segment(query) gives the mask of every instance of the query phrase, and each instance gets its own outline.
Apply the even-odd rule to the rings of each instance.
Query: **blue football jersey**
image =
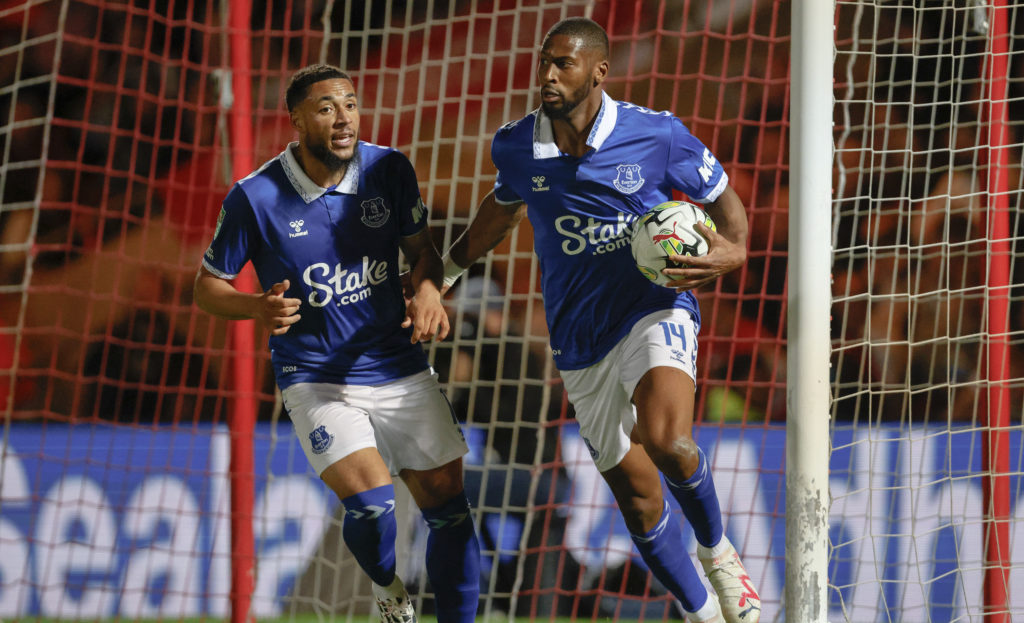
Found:
[[[637,270],[630,249],[631,232],[638,217],[655,205],[672,199],[673,188],[683,192],[694,202],[707,203],[716,200],[728,185],[728,177],[712,153],[671,113],[654,111],[625,102],[617,102],[606,94],[587,142],[591,149],[581,159],[560,152],[556,144],[550,119],[539,109],[519,121],[507,124],[497,132],[492,143],[492,159],[498,170],[494,191],[498,202],[525,201],[534,234],[534,247],[540,263],[544,300],[554,361],[560,369],[581,369],[598,362],[623,338],[638,319],[656,310],[677,307],[692,311],[699,325],[699,309],[694,295],[653,284]]]
[[[264,290],[287,278],[291,284],[285,296],[301,299],[300,319],[287,333],[269,339],[276,379],[281,389],[298,382],[325,382],[347,384],[375,385],[423,371],[428,366],[423,348],[410,342],[412,328],[402,329],[405,307],[399,276],[399,245],[402,237],[419,233],[428,223],[413,167],[404,155],[393,149],[361,142],[343,180],[335,188],[320,188],[305,174],[292,153],[293,144],[252,174],[235,184],[224,200],[214,237],[203,259],[203,265],[216,276],[232,280],[250,260]]]

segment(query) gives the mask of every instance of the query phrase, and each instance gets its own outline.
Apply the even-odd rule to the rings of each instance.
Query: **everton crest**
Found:
[[[382,226],[387,222],[390,212],[381,196],[361,202],[363,212],[361,220],[367,227],[378,228]]]
[[[645,180],[640,174],[640,165],[636,164],[621,164],[616,167],[617,172],[617,176],[613,182],[616,189],[625,194],[631,194],[639,190],[644,184]]]
[[[312,452],[319,455],[326,451],[331,445],[334,439],[334,435],[327,432],[325,426],[321,425],[314,430],[309,434]]]

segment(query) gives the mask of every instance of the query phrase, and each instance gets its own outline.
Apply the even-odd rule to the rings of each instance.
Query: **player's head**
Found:
[[[600,86],[608,74],[608,56],[609,46],[607,34],[603,28],[592,20],[585,18],[569,18],[556,23],[546,34],[541,47],[538,74],[541,91],[542,106],[546,114],[553,118],[567,118],[579,104],[589,98],[595,98],[595,103],[600,101]]]
[[[330,65],[316,64],[301,69],[292,76],[286,91],[286,101],[293,127],[299,132],[299,144],[331,171],[338,171],[344,168],[354,155],[357,146],[359,130],[359,111],[355,90],[350,77],[339,69]]]

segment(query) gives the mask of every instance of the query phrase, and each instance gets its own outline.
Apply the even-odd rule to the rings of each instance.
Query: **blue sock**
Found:
[[[345,510],[342,533],[344,541],[361,567],[376,585],[389,586],[395,578],[396,564],[395,544],[397,531],[395,512],[395,496],[393,484],[388,484],[347,497],[342,500]]]
[[[641,536],[630,535],[645,562],[655,576],[681,603],[688,612],[696,612],[705,604],[708,594],[685,547],[679,522],[672,517],[669,505],[665,502],[663,512],[658,524],[650,531]]]
[[[480,587],[480,549],[467,496],[462,491],[440,507],[421,510],[429,528],[426,552],[426,570],[434,591],[438,623],[473,622],[477,612]]]
[[[697,542],[706,547],[717,545],[723,536],[723,528],[721,511],[710,469],[703,451],[698,448],[699,464],[695,473],[685,481],[678,483],[667,477],[665,479],[670,491],[678,502],[685,516],[693,528]]]

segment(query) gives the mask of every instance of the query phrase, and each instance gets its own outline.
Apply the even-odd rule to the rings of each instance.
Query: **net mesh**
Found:
[[[1022,123],[1021,106],[1020,5],[1012,2],[994,10],[986,3],[884,3],[840,1],[836,6],[833,316],[833,457],[830,590],[832,610],[850,620],[978,620],[985,611],[982,586],[993,564],[984,557],[991,540],[1001,539],[1008,555],[1006,576],[993,578],[1004,591],[1020,581],[1021,542],[1018,521],[1011,521],[1005,534],[986,536],[983,520],[997,509],[982,495],[987,485],[985,451],[999,409],[1007,411],[1009,429],[1019,432],[1022,402],[1021,289],[1020,247],[1024,224],[1020,217]],[[1019,507],[1021,481],[1020,436],[1012,435],[1003,455],[1004,490],[992,498]],[[989,174],[1000,149],[992,140],[999,127],[1008,131],[1007,162],[997,187]],[[999,601],[991,613],[1019,614],[1024,605],[1011,589],[1008,607]],[[994,365],[987,356],[1008,343],[1007,358]],[[997,55],[1009,65],[1009,73],[991,72]],[[1001,103],[1010,114],[1004,119],[992,115]],[[1010,307],[992,315],[1000,298]],[[1009,252],[995,250],[999,240],[1009,245]],[[1010,273],[999,277],[999,263]],[[991,398],[1009,396],[1005,404]]]

